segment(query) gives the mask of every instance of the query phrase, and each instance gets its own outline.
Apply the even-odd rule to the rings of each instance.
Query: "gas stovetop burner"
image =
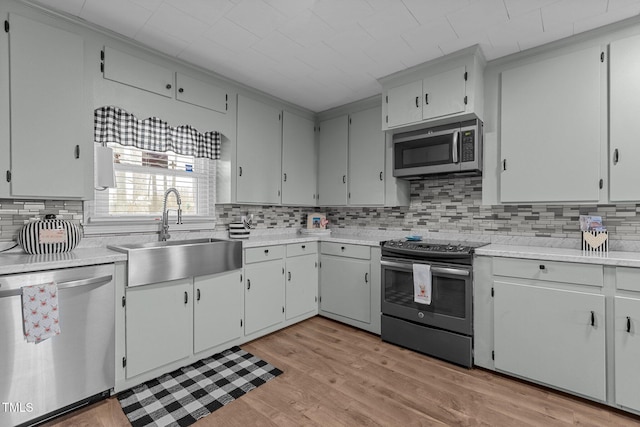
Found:
[[[425,258],[429,257],[448,258],[470,258],[474,252],[475,248],[485,245],[487,243],[467,242],[457,243],[442,241],[417,241],[391,240],[382,243],[382,255],[409,258]]]

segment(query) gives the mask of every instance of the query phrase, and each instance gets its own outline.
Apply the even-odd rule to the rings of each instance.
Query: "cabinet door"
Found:
[[[640,299],[620,297],[615,297],[615,321],[614,325],[615,335],[615,399],[617,404],[640,412],[640,394],[638,390],[638,380],[640,376]]]
[[[213,110],[222,113],[226,113],[228,109],[228,95],[227,91],[218,87],[180,73],[176,73],[176,99],[185,102]]]
[[[412,123],[417,122],[422,120],[422,81],[418,81],[391,88],[387,92],[387,103],[388,127],[392,127]]]
[[[276,204],[280,204],[281,163],[282,159],[281,146],[281,111],[276,108],[240,95],[238,99],[237,130],[237,202]]]
[[[599,200],[601,133],[601,73],[600,48],[594,47],[511,69],[502,73],[501,126],[500,142],[503,161],[500,186],[502,202],[595,202]]]
[[[192,279],[183,279],[175,281],[126,289],[126,351],[127,355],[126,376],[130,378],[145,372],[187,357],[191,355],[192,343],[193,310],[192,297]]]
[[[283,115],[282,154],[282,204],[300,206],[314,206],[316,202],[317,178],[317,159],[314,126],[313,121],[285,111]]]
[[[422,100],[423,102],[422,119],[426,120],[457,113],[464,112],[466,107],[465,100],[466,91],[465,66],[460,67],[431,76],[422,81]]]
[[[242,317],[243,287],[240,270],[230,272],[198,277],[194,277],[194,354],[242,337],[241,321]]]
[[[11,192],[12,196],[64,198],[79,198],[85,196],[85,173],[91,170],[93,159],[90,128],[91,115],[85,103],[84,70],[84,41],[78,35],[12,14],[10,18],[10,59],[11,121]]]
[[[533,286],[495,281],[494,318],[495,364],[496,369],[514,374],[602,401],[606,400],[605,325],[605,297],[601,295],[542,287],[545,282],[539,282],[541,286]]]
[[[318,197],[318,204],[324,206],[337,206],[346,205],[347,199],[347,183],[348,127],[348,117],[345,115],[324,121],[320,123],[320,131],[318,153],[319,168]]]
[[[156,64],[141,59],[135,56],[105,46],[104,50],[105,54],[103,78],[118,82],[167,97],[172,98],[174,93],[173,78],[173,71]]]
[[[610,201],[640,201],[640,169],[637,164],[640,157],[640,145],[635,126],[640,108],[640,82],[638,78],[640,71],[640,58],[638,54],[640,47],[640,37],[638,36],[612,42],[610,46],[610,148],[609,162],[610,180]]]
[[[370,275],[370,262],[361,260],[328,256],[323,256],[320,279],[321,303],[321,310],[366,323],[371,323],[371,298]]]
[[[349,119],[349,205],[383,205],[385,201],[385,184],[384,180],[385,152],[385,134],[380,130],[381,107],[358,112],[351,115]]]
[[[317,310],[318,273],[317,268],[317,255],[306,255],[291,258],[287,258],[286,297],[286,320]]]
[[[245,318],[244,331],[246,336],[258,331],[277,324],[284,320],[284,308],[285,304],[284,287],[284,272],[282,260],[276,260],[246,265],[245,270]]]

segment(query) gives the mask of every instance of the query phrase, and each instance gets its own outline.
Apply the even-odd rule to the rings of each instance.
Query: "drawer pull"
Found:
[[[250,281],[251,280],[247,279],[247,290],[250,290],[251,284],[250,285]]]
[[[594,326],[595,328],[595,315],[594,311],[591,311],[591,326]]]
[[[544,270],[546,269],[545,265],[541,264],[540,266],[539,264],[539,268],[540,270]]]
[[[289,270],[288,275],[288,281],[291,281],[291,273]]]
[[[201,294],[200,289],[197,289],[197,301],[200,301],[201,297]]]
[[[184,304],[187,304],[188,302],[188,292],[185,291],[184,294]]]
[[[267,249],[264,250],[265,255],[267,255],[269,252],[269,250]]]
[[[302,245],[301,248],[304,249],[306,248],[306,245]]]
[[[345,247],[343,245],[341,248],[341,251],[345,251]]]
[[[368,283],[368,272],[366,272],[365,275],[365,283]]]
[[[627,322],[626,331],[629,333],[631,333],[631,320],[629,316],[627,316]]]

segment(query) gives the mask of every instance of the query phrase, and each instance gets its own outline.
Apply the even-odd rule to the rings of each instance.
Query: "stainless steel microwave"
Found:
[[[394,176],[406,179],[420,179],[430,175],[443,174],[481,175],[482,169],[483,123],[479,119],[474,119],[410,132],[394,134],[393,139],[393,150]]]

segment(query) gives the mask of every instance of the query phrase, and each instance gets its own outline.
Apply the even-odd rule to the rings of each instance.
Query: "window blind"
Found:
[[[135,216],[144,217],[157,217],[162,215],[164,193],[168,188],[175,187],[180,193],[182,203],[181,207],[185,221],[190,217],[213,217],[215,212],[215,172],[216,162],[209,159],[177,154],[173,152],[156,152],[111,143],[107,145],[114,149],[114,167],[117,187],[95,192],[94,217],[98,218],[117,217],[130,218]],[[169,196],[167,205],[168,209],[177,209],[175,197]]]

